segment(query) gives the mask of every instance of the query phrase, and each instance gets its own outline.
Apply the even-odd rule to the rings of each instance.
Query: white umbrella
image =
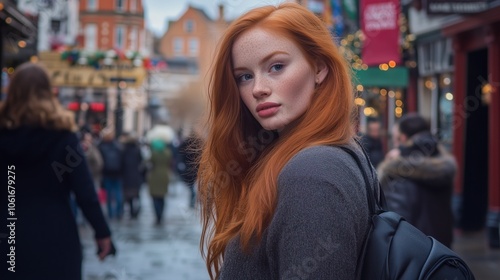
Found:
[[[161,140],[165,142],[166,143],[170,143],[174,140],[175,136],[175,132],[170,126],[166,125],[155,125],[146,135],[146,140],[150,143],[154,140]]]

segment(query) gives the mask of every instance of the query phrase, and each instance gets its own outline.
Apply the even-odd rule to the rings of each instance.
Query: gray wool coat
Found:
[[[229,243],[226,249],[219,279],[223,280],[244,279],[318,279],[355,279],[358,260],[369,226],[369,211],[367,203],[366,190],[362,174],[353,158],[338,147],[326,146],[315,146],[303,150],[296,155],[285,165],[278,178],[278,197],[276,210],[270,224],[263,234],[262,241],[253,248],[252,254],[245,254],[241,249],[239,239],[235,238]],[[358,145],[353,142],[348,146],[357,152],[369,174],[370,167]]]

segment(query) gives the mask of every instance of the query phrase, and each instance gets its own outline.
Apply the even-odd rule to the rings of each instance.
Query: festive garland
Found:
[[[146,59],[141,56],[139,52],[135,51],[120,52],[113,49],[106,51],[97,51],[93,52],[74,49],[66,50],[61,53],[61,59],[67,61],[72,66],[89,66],[98,69],[105,66],[110,66],[115,64],[118,62],[131,62],[133,66],[139,67],[143,65]]]

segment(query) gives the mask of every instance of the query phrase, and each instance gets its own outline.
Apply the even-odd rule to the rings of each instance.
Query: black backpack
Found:
[[[475,279],[473,274],[465,262],[453,251],[432,237],[427,236],[408,222],[401,216],[395,212],[387,211],[384,195],[377,180],[373,180],[378,186],[370,186],[367,173],[356,153],[348,148],[340,147],[353,157],[362,173],[368,194],[367,198],[371,216],[371,226],[361,254],[358,260],[358,279],[408,279],[412,280],[435,279],[448,279],[452,280]],[[380,188],[380,200],[376,199],[373,191],[376,187]],[[363,149],[367,161],[370,162],[366,154]],[[372,170],[370,175],[374,175]]]
[[[102,143],[99,148],[103,159],[103,172],[117,173],[122,171],[123,163],[123,156],[122,151],[119,145],[114,142],[109,143]]]

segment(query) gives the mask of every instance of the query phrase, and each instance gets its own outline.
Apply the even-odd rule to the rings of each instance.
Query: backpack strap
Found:
[[[381,188],[379,184],[371,184],[367,174],[366,169],[363,165],[359,157],[356,152],[349,148],[345,146],[337,146],[350,155],[354,159],[358,166],[362,174],[365,183],[365,187],[367,192],[367,200],[371,215],[378,213],[376,212],[379,210],[385,209],[386,204],[384,195]],[[367,162],[371,165],[371,164],[367,155],[360,143],[355,139],[356,143],[358,144],[366,158]],[[378,186],[379,194],[379,199],[376,199],[374,192],[375,186]],[[372,169],[370,168],[371,173],[373,181],[376,181]]]
[[[377,183],[373,186],[373,190],[377,189],[378,191],[378,200],[375,200],[379,209],[383,210],[387,210],[387,203],[385,199],[384,191],[377,178],[373,173],[375,169],[374,168],[370,168],[370,173],[371,171],[373,181]],[[372,166],[370,159],[368,156],[368,154],[361,144],[358,140],[358,139],[354,138],[354,139],[365,156],[366,161],[370,163],[370,166]],[[361,166],[360,169],[364,170]]]

